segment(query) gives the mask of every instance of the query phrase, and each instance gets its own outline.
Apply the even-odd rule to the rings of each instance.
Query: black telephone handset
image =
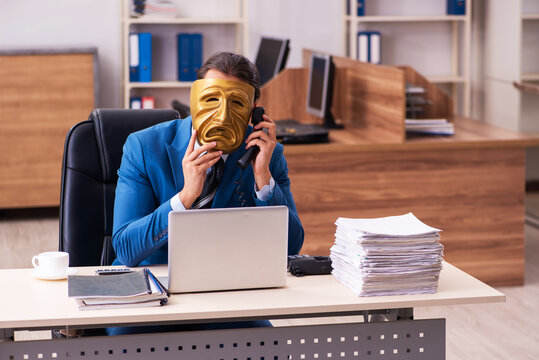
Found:
[[[237,161],[237,165],[244,169],[247,167],[256,156],[260,150],[258,146],[253,146],[248,149],[246,153]],[[252,121],[253,127],[255,126],[263,120],[263,116],[265,112],[264,107],[255,107],[253,111],[252,117]]]

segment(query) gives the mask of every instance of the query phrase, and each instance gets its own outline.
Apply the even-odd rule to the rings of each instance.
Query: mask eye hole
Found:
[[[211,97],[207,99],[206,102],[213,102],[220,101],[215,97]]]
[[[243,106],[243,103],[242,102],[237,100],[233,100],[233,103],[240,106]]]

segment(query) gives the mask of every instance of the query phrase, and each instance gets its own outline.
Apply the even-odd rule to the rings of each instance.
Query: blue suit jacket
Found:
[[[191,134],[192,121],[189,117],[183,120],[174,120],[156,125],[129,135],[123,149],[123,154],[116,191],[114,209],[113,235],[112,242],[117,258],[114,264],[123,264],[130,266],[167,263],[168,214],[171,210],[170,199],[180,191],[184,185],[182,162]],[[240,192],[245,194],[246,206],[286,205],[289,209],[289,229],[288,250],[289,254],[298,254],[303,242],[304,232],[298,216],[290,188],[287,165],[281,144],[276,144],[270,164],[270,170],[276,184],[272,196],[266,201],[257,200],[254,191],[254,178],[252,165],[245,169],[241,178]],[[235,182],[240,179],[241,170],[235,163],[246,152],[244,142],[241,147],[228,157],[222,179],[214,199],[212,208],[238,207],[241,205]],[[249,126],[246,137],[253,131]],[[219,229],[209,229],[217,233]]]

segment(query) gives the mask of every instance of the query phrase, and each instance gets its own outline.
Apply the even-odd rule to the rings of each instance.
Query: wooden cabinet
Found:
[[[70,128],[75,124],[86,119],[93,108],[95,96],[94,81],[96,66],[96,49],[59,52],[33,51],[0,52],[0,208],[12,208],[58,206],[60,198],[61,168],[65,138]]]

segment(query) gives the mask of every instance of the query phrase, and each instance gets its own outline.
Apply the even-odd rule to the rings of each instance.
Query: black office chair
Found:
[[[87,266],[110,265],[115,257],[111,242],[115,191],[118,176],[117,171],[120,166],[123,146],[129,134],[161,122],[179,118],[178,113],[174,110],[148,110],[96,109],[90,114],[89,119],[76,124],[68,133],[65,144],[62,168],[60,211],[60,229],[59,250],[70,253],[70,266]]]

